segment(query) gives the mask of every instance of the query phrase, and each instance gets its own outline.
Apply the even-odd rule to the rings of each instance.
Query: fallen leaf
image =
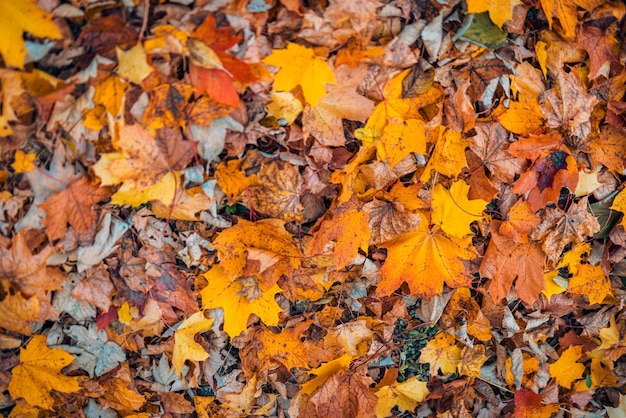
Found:
[[[74,357],[59,348],[49,349],[44,335],[34,335],[26,347],[20,350],[20,364],[13,368],[11,380],[8,385],[9,393],[13,399],[23,398],[31,405],[51,410],[56,403],[50,393],[53,390],[65,393],[72,393],[81,390],[77,377],[69,377],[62,374],[61,370],[72,362]]]
[[[566,388],[571,388],[572,383],[576,380],[581,378],[586,367],[582,364],[577,362],[582,355],[582,346],[571,346],[563,351],[557,361],[549,365],[549,371],[551,376],[555,378],[558,384]]]
[[[0,38],[4,40],[0,44],[0,54],[2,55],[5,65],[23,69],[27,51],[24,43],[23,36],[25,32],[41,38],[61,39],[62,35],[58,28],[53,21],[53,15],[38,8],[36,0],[26,0],[15,3],[11,0],[2,0],[0,3],[0,8],[3,12],[0,18]]]
[[[203,361],[207,359],[209,355],[205,348],[195,341],[195,335],[211,329],[214,321],[213,319],[207,319],[203,311],[199,311],[186,318],[176,330],[174,334],[174,346],[172,360],[172,364],[179,376],[182,376],[182,372],[183,366],[186,360],[197,361]]]
[[[559,405],[551,404],[546,405],[542,403],[544,397],[533,392],[533,390],[525,388],[521,388],[520,390],[516,391],[514,396],[515,402],[515,416],[518,418],[549,418],[560,409]]]
[[[483,1],[479,0],[468,0],[467,5],[467,13],[478,13],[489,12],[489,17],[500,29],[505,23],[513,18],[513,9],[516,5],[520,5],[522,4],[521,0],[509,0],[504,2],[496,0]]]
[[[19,291],[13,295],[8,293],[0,303],[0,327],[10,331],[18,332],[25,335],[31,335],[33,331],[33,326],[36,324],[39,317],[40,307],[39,301],[36,297],[24,298]]]
[[[460,362],[457,367],[459,374],[471,377],[481,378],[481,369],[484,364],[489,358],[489,357],[485,355],[486,349],[484,344],[477,344],[472,347],[467,346],[462,349]]]
[[[144,79],[148,77],[154,70],[148,63],[146,51],[141,43],[137,43],[131,48],[126,51],[116,47],[116,52],[119,65],[118,66],[117,72],[119,76],[133,83],[140,85]]]
[[[606,274],[601,266],[595,266],[586,264],[581,264],[578,268],[578,272],[570,280],[568,288],[568,292],[588,296],[590,304],[602,303],[606,296],[612,295],[611,284]]]
[[[471,222],[482,220],[482,213],[488,203],[481,199],[468,200],[469,186],[462,180],[453,182],[448,191],[441,183],[436,184],[433,191],[431,200],[432,210],[431,223],[439,225],[446,234],[459,238],[472,233],[470,226]]]
[[[278,50],[273,50],[271,54],[263,59],[263,62],[268,65],[276,66],[281,68],[275,76],[273,88],[276,91],[290,91],[299,85],[302,88],[305,100],[312,106],[317,105],[321,98],[326,95],[326,83],[335,83],[336,79],[334,74],[324,59],[315,55],[313,50],[294,43],[288,43],[286,49]]]
[[[421,363],[430,363],[430,376],[436,376],[440,370],[445,375],[455,373],[461,360],[462,349],[455,345],[456,341],[453,335],[443,332],[436,334],[435,338],[430,340],[422,350],[418,361]]]
[[[390,416],[392,409],[396,406],[404,411],[414,411],[418,404],[424,401],[429,393],[427,386],[427,382],[419,381],[417,375],[402,382],[397,382],[392,385],[384,386],[374,393],[378,398],[378,403],[376,409],[376,418],[384,418]]]

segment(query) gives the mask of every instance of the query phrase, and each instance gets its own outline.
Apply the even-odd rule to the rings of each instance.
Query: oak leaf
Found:
[[[418,361],[421,363],[430,363],[430,375],[435,377],[440,369],[444,375],[456,372],[458,366],[461,360],[462,349],[456,345],[455,337],[445,332],[441,332],[428,342],[422,350]]]
[[[299,85],[302,88],[305,100],[312,106],[317,105],[322,97],[326,96],[326,83],[335,83],[336,79],[335,75],[323,58],[315,55],[313,50],[294,43],[288,43],[287,48],[282,50],[273,50],[271,54],[262,60],[265,64],[274,66],[281,67],[274,79],[273,89],[276,91],[290,91]]]
[[[172,364],[179,376],[182,375],[183,366],[186,360],[197,361],[205,361],[209,356],[208,352],[195,340],[195,335],[211,329],[214,321],[213,319],[207,319],[203,311],[199,311],[184,320],[176,330],[174,334],[174,346],[172,360]]]
[[[507,296],[515,278],[518,278],[515,287],[518,295],[523,301],[531,306],[537,299],[540,292],[546,288],[545,280],[543,272],[544,258],[545,256],[539,244],[535,242],[519,243],[514,242],[507,237],[493,231],[489,245],[479,268],[479,273],[484,277],[488,277],[494,279],[487,290],[495,302]],[[495,228],[499,226],[496,221]]]
[[[471,238],[468,236],[461,238],[446,236],[438,226],[431,229],[423,221],[416,232],[409,232],[380,246],[388,249],[388,255],[381,270],[382,278],[376,293],[381,296],[390,294],[400,287],[404,282],[408,284],[411,294],[421,294],[431,297],[442,292],[444,281],[451,287],[461,287],[469,284],[470,278],[463,264],[463,260],[468,260],[473,258],[475,254],[471,246]]]
[[[319,255],[324,252],[327,244],[334,241],[335,245],[333,249],[333,258],[337,269],[340,270],[347,266],[357,256],[359,249],[367,251],[370,235],[369,222],[369,215],[366,211],[359,209],[356,203],[353,202],[337,207],[330,218],[322,221],[307,249],[308,254],[313,255]]]
[[[36,0],[27,0],[16,2],[9,0],[2,0],[0,3],[0,9],[2,12],[0,19],[0,52],[3,58],[5,65],[16,67],[20,69],[24,69],[24,61],[27,55],[27,51],[24,42],[23,36],[25,32],[41,38],[61,39],[62,35],[58,28],[53,21],[53,15],[38,8]]]
[[[550,375],[555,378],[558,384],[566,388],[571,388],[572,383],[576,380],[581,378],[586,367],[582,364],[577,362],[582,355],[582,346],[571,346],[561,353],[560,358],[549,366]]]
[[[232,279],[221,265],[217,265],[203,275],[208,280],[208,285],[200,291],[203,309],[222,309],[224,313],[224,329],[233,339],[246,329],[250,315],[255,314],[268,326],[278,326],[278,315],[282,310],[275,300],[275,295],[282,290],[276,284],[251,297],[244,294],[245,290],[240,282]]]
[[[482,211],[486,208],[487,202],[481,199],[468,200],[469,186],[462,180],[453,182],[448,191],[441,183],[436,184],[432,193],[431,206],[432,204],[432,214],[431,221],[433,224],[440,225],[441,229],[449,235],[460,238],[472,233],[470,226],[471,222],[482,220]]]
[[[102,200],[109,196],[110,192],[108,188],[96,186],[85,176],[71,184],[65,189],[49,198],[38,206],[46,211],[46,217],[43,221],[43,225],[46,226],[46,234],[51,242],[64,237],[68,223],[79,236],[91,232],[95,221],[95,214],[92,206]]]
[[[65,393],[77,392],[80,388],[77,377],[69,377],[62,374],[61,370],[72,362],[74,357],[59,348],[49,349],[46,343],[46,338],[41,335],[35,335],[25,348],[20,350],[20,364],[13,368],[11,381],[9,382],[8,389],[12,399],[23,398],[31,405],[51,410],[55,403],[50,393],[53,390]]]
[[[417,375],[406,380],[401,383],[397,382],[391,385],[385,386],[374,393],[378,398],[378,403],[376,409],[376,418],[384,418],[390,416],[392,409],[396,406],[404,411],[413,411],[419,403],[423,402],[429,394],[427,386],[427,382],[419,381]]]

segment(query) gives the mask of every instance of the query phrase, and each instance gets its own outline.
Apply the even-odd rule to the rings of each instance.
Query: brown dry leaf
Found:
[[[595,79],[600,76],[608,79],[620,72],[623,67],[618,58],[620,47],[618,39],[608,30],[603,30],[599,27],[587,26],[581,32],[578,37],[577,43],[577,47],[584,49],[588,52],[590,59],[590,71],[589,76],[591,80]]]
[[[579,244],[597,232],[600,228],[598,221],[589,211],[588,206],[588,198],[584,197],[577,203],[572,204],[566,212],[558,208],[546,208],[541,217],[541,223],[532,230],[530,234],[530,238],[537,241],[543,241],[543,247],[544,251],[548,257],[550,264],[554,265],[559,259],[566,246]]]
[[[359,374],[347,369],[341,369],[328,378],[307,400],[305,405],[300,408],[300,416],[316,418],[331,417],[365,417],[374,415],[378,399],[369,389],[371,378]]]
[[[514,156],[508,152],[509,144],[509,135],[505,129],[498,123],[493,122],[491,123],[477,123],[475,128],[477,133],[475,137],[470,138],[469,147],[482,160],[484,165],[494,177],[508,183],[513,183],[516,174],[524,172],[528,164],[523,160]]]
[[[303,191],[303,180],[297,167],[286,161],[277,159],[273,159],[267,164],[263,164],[260,170],[256,175],[256,180],[255,184],[248,186],[249,194],[251,202],[249,204],[251,209],[269,217],[280,219],[286,222],[292,222],[303,223],[303,207],[300,201],[300,196]]]
[[[38,206],[46,211],[46,217],[43,221],[43,225],[46,226],[46,234],[51,242],[64,237],[68,223],[79,236],[92,232],[95,220],[95,213],[92,206],[110,195],[110,189],[105,187],[99,187],[90,182],[91,181],[85,176],[71,184],[65,189],[49,198]]]
[[[132,412],[137,412],[146,402],[145,397],[138,393],[135,387],[135,384],[132,378],[128,362],[123,362],[119,368],[110,376],[101,382],[102,387],[104,390],[104,395],[99,399],[100,403],[120,412],[127,416]]]
[[[576,34],[576,29],[578,22],[577,6],[590,11],[602,3],[602,0],[544,0],[541,4],[542,8],[545,13],[551,28],[553,25],[553,20],[555,17],[559,19],[559,22],[562,29],[562,35],[568,39],[573,39]]]
[[[479,268],[481,276],[494,279],[488,289],[488,293],[496,302],[507,296],[515,278],[517,278],[515,288],[520,299],[531,306],[537,299],[542,290],[546,289],[543,267],[545,255],[538,243],[532,241],[525,243],[515,243],[507,237],[495,232],[494,228],[489,245]],[[498,228],[498,222],[493,225]]]
[[[418,213],[408,210],[403,204],[396,200],[390,201],[374,199],[363,206],[363,210],[369,215],[370,244],[378,245],[391,240],[405,233],[409,232],[416,231],[421,221],[421,217]]]
[[[359,203],[355,199],[336,208],[331,214],[331,218],[322,221],[309,244],[307,249],[307,253],[312,256],[322,255],[327,249],[327,245],[334,240],[333,259],[337,270],[343,269],[357,256],[359,249],[366,252],[370,238],[369,219],[369,215],[366,211],[359,207]]]

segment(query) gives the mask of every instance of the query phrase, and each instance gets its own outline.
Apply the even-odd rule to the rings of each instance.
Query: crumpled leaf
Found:
[[[90,267],[97,264],[112,253],[117,247],[116,243],[129,228],[129,225],[125,222],[112,216],[110,212],[105,214],[99,231],[96,235],[93,246],[79,247],[78,252],[78,256],[77,269],[79,273],[84,271]]]
[[[52,410],[55,401],[50,394],[51,390],[67,393],[78,392],[81,388],[76,377],[69,377],[62,374],[61,370],[72,362],[74,357],[59,348],[49,349],[46,343],[46,338],[42,335],[35,335],[25,348],[20,350],[20,364],[13,368],[11,381],[8,386],[9,393],[13,399],[24,398],[30,405]]]

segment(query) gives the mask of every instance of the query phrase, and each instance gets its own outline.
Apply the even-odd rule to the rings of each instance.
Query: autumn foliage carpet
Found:
[[[0,414],[12,417],[414,417],[626,417],[626,127],[625,4],[616,0],[235,0],[0,0]]]

